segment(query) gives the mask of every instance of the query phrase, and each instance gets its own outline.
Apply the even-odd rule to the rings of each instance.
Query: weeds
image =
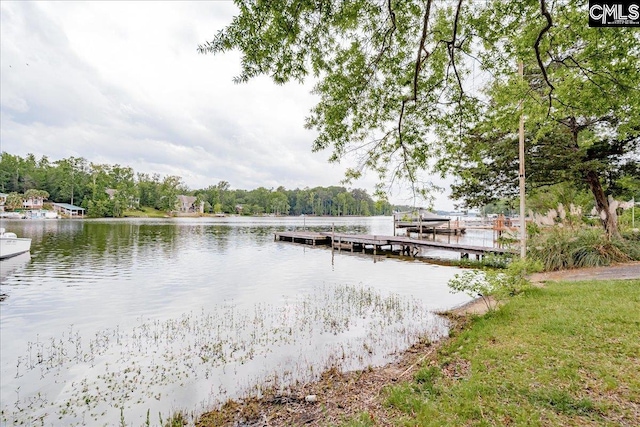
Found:
[[[251,395],[260,396],[267,390],[281,390],[294,383],[311,381],[328,368],[351,370],[388,362],[393,354],[407,348],[425,335],[432,339],[442,335],[446,329],[445,321],[430,313],[418,300],[393,294],[385,295],[365,286],[322,286],[309,295],[288,301],[281,305],[257,304],[246,311],[228,302],[209,311],[184,313],[180,318],[158,319],[142,319],[128,331],[121,328],[99,330],[91,336],[84,336],[81,330],[72,326],[64,335],[30,342],[16,364],[16,381],[38,384],[54,384],[60,376],[70,378],[57,397],[16,394],[15,403],[3,402],[2,419],[7,424],[32,424],[42,417],[45,423],[54,418],[67,425],[83,425],[88,419],[95,423],[109,421],[116,425],[150,425],[150,410],[167,411],[163,401],[185,385],[209,389],[207,408],[230,399]],[[189,420],[189,414],[179,412],[159,424],[173,427]]]

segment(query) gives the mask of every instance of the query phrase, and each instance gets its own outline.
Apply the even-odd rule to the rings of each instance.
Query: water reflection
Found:
[[[19,271],[25,268],[31,259],[30,253],[25,253],[20,255],[5,259],[0,261],[0,283],[2,283],[6,278]]]

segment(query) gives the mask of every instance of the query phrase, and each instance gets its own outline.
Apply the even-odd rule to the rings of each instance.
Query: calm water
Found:
[[[448,308],[467,302],[468,296],[450,293],[446,284],[458,269],[379,256],[346,253],[274,241],[273,232],[305,228],[326,231],[335,223],[336,231],[375,234],[392,234],[392,219],[380,218],[221,218],[152,220],[2,221],[2,228],[33,240],[31,254],[2,261],[0,292],[8,296],[0,305],[1,406],[3,426],[17,423],[53,425],[115,425],[124,417],[128,425],[144,425],[149,410],[151,425],[159,424],[159,412],[165,417],[173,410],[187,409],[195,414],[228,398],[241,396],[268,386],[285,387],[288,382],[313,379],[321,370],[334,366],[349,370],[385,363],[425,333],[436,337],[446,331],[446,324],[429,311]],[[485,237],[469,236],[481,245]]]

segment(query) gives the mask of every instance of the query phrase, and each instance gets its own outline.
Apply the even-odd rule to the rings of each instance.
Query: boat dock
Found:
[[[403,236],[365,235],[348,234],[328,232],[289,231],[275,233],[274,240],[305,244],[314,246],[321,245],[328,245],[337,250],[347,250],[353,252],[361,252],[372,251],[374,255],[385,250],[397,251],[404,255],[415,257],[424,249],[431,249],[452,251],[460,253],[462,259],[467,258],[471,255],[475,255],[477,259],[489,254],[505,254],[514,253],[511,249],[442,242],[419,239]]]
[[[413,223],[396,223],[397,228],[405,230],[407,237],[412,234],[425,235],[433,234],[434,235],[439,234],[460,235],[465,234],[467,228],[456,220],[453,224],[449,223],[445,226],[439,226],[435,227],[430,225],[417,225]]]
[[[305,231],[303,232],[296,231],[294,232],[279,232],[275,233],[275,241],[285,241],[310,245],[314,246],[319,245],[330,245],[331,241],[331,237],[323,234],[322,233]]]

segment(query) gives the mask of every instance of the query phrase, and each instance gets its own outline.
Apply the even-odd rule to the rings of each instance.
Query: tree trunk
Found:
[[[609,239],[612,237],[620,237],[618,229],[617,219],[615,213],[610,211],[610,205],[596,172],[590,169],[586,174],[586,180],[595,198],[596,205],[596,209],[601,218],[602,224],[606,232]]]

